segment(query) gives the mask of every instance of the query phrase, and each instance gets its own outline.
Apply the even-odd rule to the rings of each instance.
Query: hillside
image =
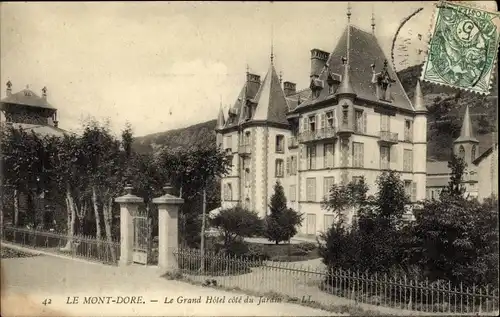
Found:
[[[491,138],[489,133],[497,130],[497,109],[496,105],[498,92],[497,83],[493,85],[491,96],[483,96],[464,92],[448,87],[435,85],[423,82],[422,86],[425,102],[429,110],[428,121],[428,159],[445,160],[449,158],[453,140],[458,137],[466,104],[469,105],[475,133],[481,142],[479,153],[481,153],[491,145]],[[155,151],[163,147],[176,148],[188,145],[209,144],[215,144],[215,130],[216,120],[211,120],[184,128],[156,133],[137,138],[134,143],[134,147],[137,151],[144,152]],[[401,71],[398,74],[404,88],[412,100],[415,87],[422,65],[416,65]]]
[[[208,121],[183,128],[165,131],[136,138],[133,145],[135,150],[142,153],[153,152],[163,147],[168,147],[174,149],[188,145],[215,144],[216,141],[215,134],[216,119]]]

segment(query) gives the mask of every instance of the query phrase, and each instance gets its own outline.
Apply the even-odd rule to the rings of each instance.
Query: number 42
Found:
[[[51,303],[51,299],[46,299],[41,303],[44,305],[52,304]]]

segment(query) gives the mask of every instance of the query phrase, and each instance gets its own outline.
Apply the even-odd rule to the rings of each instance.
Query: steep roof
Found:
[[[375,68],[380,72],[384,63],[388,59],[379,44],[375,36],[352,25],[348,25],[344,31],[335,48],[329,57],[327,63],[328,67],[325,67],[318,78],[326,82],[329,74],[335,74],[342,75],[344,72],[344,66],[342,62],[342,57],[349,56],[349,77],[352,88],[359,98],[370,100],[380,101],[376,94],[376,85],[372,83],[373,73],[371,65],[375,63]],[[414,110],[410,101],[396,73],[388,62],[387,67],[387,71],[389,75],[394,81],[390,88],[391,101],[393,106],[408,110]],[[317,99],[306,102],[300,106],[306,106],[315,102],[328,98],[330,94],[328,89],[323,89]],[[349,43],[349,53],[346,51]]]
[[[271,122],[275,123],[288,124],[286,117],[286,113],[288,112],[288,106],[280,81],[273,64],[271,63],[268,71],[261,86],[254,99],[257,103],[256,109],[254,114],[252,120]]]
[[[228,117],[225,123],[225,127],[229,127],[237,125],[242,107],[242,105],[245,101],[246,83],[242,88],[235,101],[234,104],[229,110],[230,113],[234,113],[234,117],[228,114]]]
[[[292,111],[296,109],[298,105],[300,99],[300,102],[303,102],[311,97],[311,90],[310,88],[306,88],[301,90],[300,90],[293,94],[286,96],[286,99],[288,103],[289,109],[289,111]]]
[[[52,126],[48,125],[27,124],[23,123],[12,123],[13,127],[18,128],[16,129],[21,129],[27,132],[33,132],[39,135],[44,136],[54,136],[61,137],[65,135],[70,135],[74,133]]]
[[[34,107],[52,109],[56,109],[48,103],[46,99],[39,96],[29,89],[27,88],[15,93],[10,95],[1,100],[2,103],[16,104]]]
[[[219,129],[224,127],[225,123],[225,119],[222,107],[222,105],[219,110],[218,118],[217,119],[216,128]]]
[[[473,133],[472,124],[469,112],[469,107],[467,104],[465,111],[462,125],[460,135],[455,141],[456,142],[470,142],[479,143],[479,141],[474,137]]]

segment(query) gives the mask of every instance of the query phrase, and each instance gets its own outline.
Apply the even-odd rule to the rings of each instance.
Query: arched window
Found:
[[[476,145],[473,145],[471,152],[471,160],[474,161],[476,157]]]
[[[459,158],[464,159],[465,159],[465,150],[463,146],[461,145],[459,148]]]

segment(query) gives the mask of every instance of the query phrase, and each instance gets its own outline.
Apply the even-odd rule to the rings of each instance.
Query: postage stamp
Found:
[[[490,12],[468,6],[443,1],[438,4],[431,33],[428,50],[428,56],[423,68],[421,79],[428,82],[445,85],[482,94],[488,94],[494,74],[497,53],[499,42],[500,16],[498,12]]]

